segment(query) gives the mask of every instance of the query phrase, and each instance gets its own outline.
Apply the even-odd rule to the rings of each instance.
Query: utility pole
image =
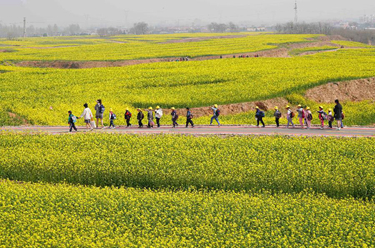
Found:
[[[24,17],[23,26],[23,38],[26,38],[26,17]]]
[[[297,4],[297,0],[295,2],[295,9],[294,7],[295,11],[295,16],[294,21],[296,25],[298,21],[298,11]]]

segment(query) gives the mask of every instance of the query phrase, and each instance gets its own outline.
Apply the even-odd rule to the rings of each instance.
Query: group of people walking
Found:
[[[95,109],[95,115],[96,123],[93,114],[87,103],[84,104],[84,110],[79,117],[73,115],[72,111],[69,111],[69,117],[68,122],[70,127],[68,131],[72,132],[73,130],[77,131],[75,124],[78,119],[83,118],[87,129],[99,128],[99,125],[104,128],[103,122],[105,109],[101,99],[98,99],[94,109]],[[336,105],[332,113],[332,109],[328,109],[328,113],[325,112],[322,106],[320,106],[317,112],[321,123],[321,129],[324,129],[324,122],[328,120],[329,127],[332,128],[332,124],[335,119],[337,122],[337,129],[340,130],[343,126],[342,120],[344,119],[344,115],[342,111],[342,107],[338,100],[335,100]],[[163,115],[163,111],[158,105],[155,110],[150,106],[146,111],[147,128],[151,128],[155,127],[160,128],[161,124],[160,122]],[[298,114],[299,123],[303,129],[305,124],[308,129],[311,127],[311,122],[313,118],[312,112],[308,106],[304,108],[300,105],[298,105],[296,110]],[[211,126],[214,120],[220,128],[220,124],[219,117],[221,112],[216,103],[211,108],[213,114],[210,121]],[[264,128],[265,126],[263,119],[265,116],[265,112],[261,110],[257,105],[255,115],[257,122],[257,127],[261,124]],[[296,116],[290,106],[286,106],[287,112],[287,128],[291,126],[294,128],[293,118]],[[186,111],[186,123],[185,127],[188,128],[189,126],[194,127],[193,114],[191,110],[187,106]],[[171,107],[171,120],[173,129],[180,125],[177,122],[179,116],[175,108]],[[138,124],[138,128],[143,128],[144,126],[143,122],[145,118],[142,108],[138,108],[137,118]],[[118,118],[111,108],[108,116],[110,124],[108,128],[116,128],[114,122]],[[132,114],[127,107],[124,114],[124,118],[126,121],[126,126],[127,128],[132,126],[131,122]],[[277,128],[280,126],[279,120],[283,116],[276,105],[274,115]],[[155,118],[156,124],[154,121]]]

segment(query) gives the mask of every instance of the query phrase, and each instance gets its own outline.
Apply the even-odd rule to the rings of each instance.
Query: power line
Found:
[[[295,9],[294,7],[295,11],[295,16],[294,21],[296,25],[298,21],[298,11],[297,4],[297,0],[295,2]]]

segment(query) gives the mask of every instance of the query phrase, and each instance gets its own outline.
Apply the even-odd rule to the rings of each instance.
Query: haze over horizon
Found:
[[[294,21],[294,0],[265,0],[261,1],[249,0],[192,0],[188,1],[176,0],[160,0],[156,1],[148,0],[133,1],[125,0],[11,0],[0,0],[0,24],[22,24],[23,17],[27,17],[29,25],[37,26],[78,24],[82,27],[97,26],[114,26],[131,27],[133,23],[143,21],[153,25],[164,25],[218,22],[225,22],[246,23],[255,25],[268,24],[266,25]],[[348,19],[357,19],[361,16],[375,14],[375,1],[366,0],[350,1],[343,1],[335,0],[331,1],[315,0],[298,0],[298,19],[302,22]]]

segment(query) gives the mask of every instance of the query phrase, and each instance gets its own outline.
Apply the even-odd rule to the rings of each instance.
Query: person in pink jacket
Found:
[[[312,118],[313,120],[312,114],[310,110],[310,107],[306,107],[306,112],[305,110],[306,115],[306,119],[307,129],[310,129],[311,128],[311,124]]]

